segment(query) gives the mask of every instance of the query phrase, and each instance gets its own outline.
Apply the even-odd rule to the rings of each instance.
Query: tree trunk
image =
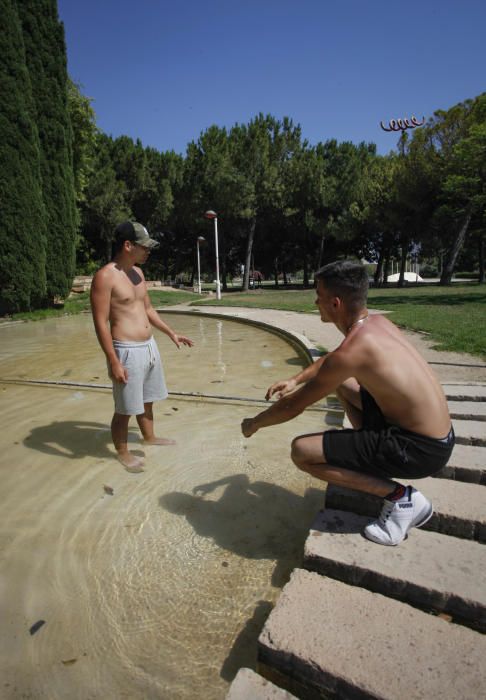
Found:
[[[374,278],[374,285],[379,287],[382,280],[383,271],[383,267],[385,255],[385,245],[382,241],[382,244],[379,255],[378,263],[375,271]]]
[[[278,258],[275,258],[274,261],[274,273],[275,283],[275,287],[278,288],[279,284],[278,278],[279,274],[278,265]]]
[[[324,231],[321,238],[319,256],[318,269],[322,268],[323,263],[324,249],[325,238],[325,234]]]
[[[245,259],[245,263],[243,285],[243,291],[249,291],[249,283],[250,267],[253,244],[255,232],[256,224],[256,217],[253,217],[250,221],[247,241],[247,245]]]
[[[408,250],[407,251],[408,246],[403,244],[401,251],[401,257],[400,274],[397,287],[404,287],[404,277],[405,273],[407,256]]]
[[[308,233],[306,229],[304,234],[303,255],[303,285],[305,289],[309,286],[309,281],[308,258]]]
[[[480,234],[478,241],[478,253],[479,269],[478,282],[482,285],[485,281],[485,268],[484,245],[484,241],[485,237],[484,234]]]
[[[387,286],[390,266],[390,257],[388,249],[385,253],[385,257],[383,267],[383,286]]]
[[[461,228],[451,248],[448,252],[446,261],[443,267],[439,285],[444,286],[451,284],[452,278],[458,256],[462,248],[470,221],[472,215],[471,211],[467,211]]]

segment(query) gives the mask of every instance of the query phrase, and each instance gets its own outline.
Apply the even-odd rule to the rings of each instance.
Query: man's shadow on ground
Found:
[[[112,459],[115,455],[114,450],[109,448],[112,444],[111,434],[109,425],[90,421],[55,421],[48,425],[35,427],[30,432],[23,440],[23,444],[27,447],[44,453],[53,456],[75,460],[87,457],[94,457],[98,459],[108,458]],[[129,433],[129,443],[138,442],[138,435],[136,429]],[[136,455],[144,455],[141,450],[130,450]]]
[[[245,558],[277,560],[271,580],[273,586],[281,587],[288,581],[291,571],[302,563],[304,543],[317,511],[323,507],[324,497],[323,489],[308,488],[303,497],[278,485],[260,481],[251,482],[247,474],[238,474],[195,487],[192,494],[173,492],[160,497],[159,502],[164,509],[184,517],[200,536],[212,539],[217,546]],[[272,606],[268,601],[259,601],[253,616],[241,631],[221,669],[221,676],[230,681],[242,665],[255,668],[257,639]],[[219,488],[225,488],[219,500],[209,500],[204,497]]]

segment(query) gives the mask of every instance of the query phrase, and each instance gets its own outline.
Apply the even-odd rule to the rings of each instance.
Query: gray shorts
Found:
[[[126,341],[113,341],[115,351],[121,363],[127,369],[128,379],[127,384],[113,381],[113,394],[115,405],[115,412],[124,415],[139,415],[144,413],[144,404],[167,398],[168,394],[157,344],[152,336],[149,340],[141,342]]]

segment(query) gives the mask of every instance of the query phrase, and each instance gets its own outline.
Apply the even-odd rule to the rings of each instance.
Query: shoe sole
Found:
[[[361,533],[363,537],[369,541],[382,545],[387,546],[396,546],[408,538],[408,534],[410,530],[414,527],[421,527],[427,523],[431,518],[434,512],[432,504],[430,504],[430,509],[426,515],[416,524],[411,525],[411,526],[403,538],[403,539],[398,542],[389,543],[381,541],[367,534],[365,528]]]
[[[432,504],[430,504],[430,509],[427,514],[419,523],[412,525],[412,527],[421,527],[427,523],[431,518],[434,513],[434,510]]]

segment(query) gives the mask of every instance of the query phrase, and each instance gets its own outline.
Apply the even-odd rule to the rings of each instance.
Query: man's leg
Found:
[[[135,473],[143,471],[143,460],[129,452],[128,447],[128,425],[130,416],[117,413],[114,413],[111,425],[111,432],[113,441],[117,454],[118,459],[127,470]]]
[[[137,421],[143,436],[143,443],[153,445],[173,445],[177,443],[174,440],[166,438],[157,438],[154,433],[153,404],[152,402],[148,403],[144,403],[144,413],[136,416]]]
[[[291,456],[297,467],[317,478],[338,485],[379,496],[385,499],[381,513],[377,520],[368,524],[363,531],[364,536],[377,543],[387,545],[397,545],[405,538],[412,527],[419,527],[427,522],[433,514],[432,504],[420,493],[410,486],[405,486],[392,480],[329,465],[323,450],[322,434],[314,434],[301,436],[293,440]]]
[[[343,407],[354,429],[360,429],[363,423],[362,406],[360,391],[360,386],[355,379],[348,379],[336,389],[336,394]]]
[[[323,440],[322,433],[317,434],[305,435],[295,438],[292,443],[291,457],[295,465],[300,469],[319,479],[323,480],[329,483],[376,495],[384,498],[396,489],[397,483],[392,480],[384,479],[363,473],[353,471],[339,467],[335,467],[327,463],[323,448]]]

